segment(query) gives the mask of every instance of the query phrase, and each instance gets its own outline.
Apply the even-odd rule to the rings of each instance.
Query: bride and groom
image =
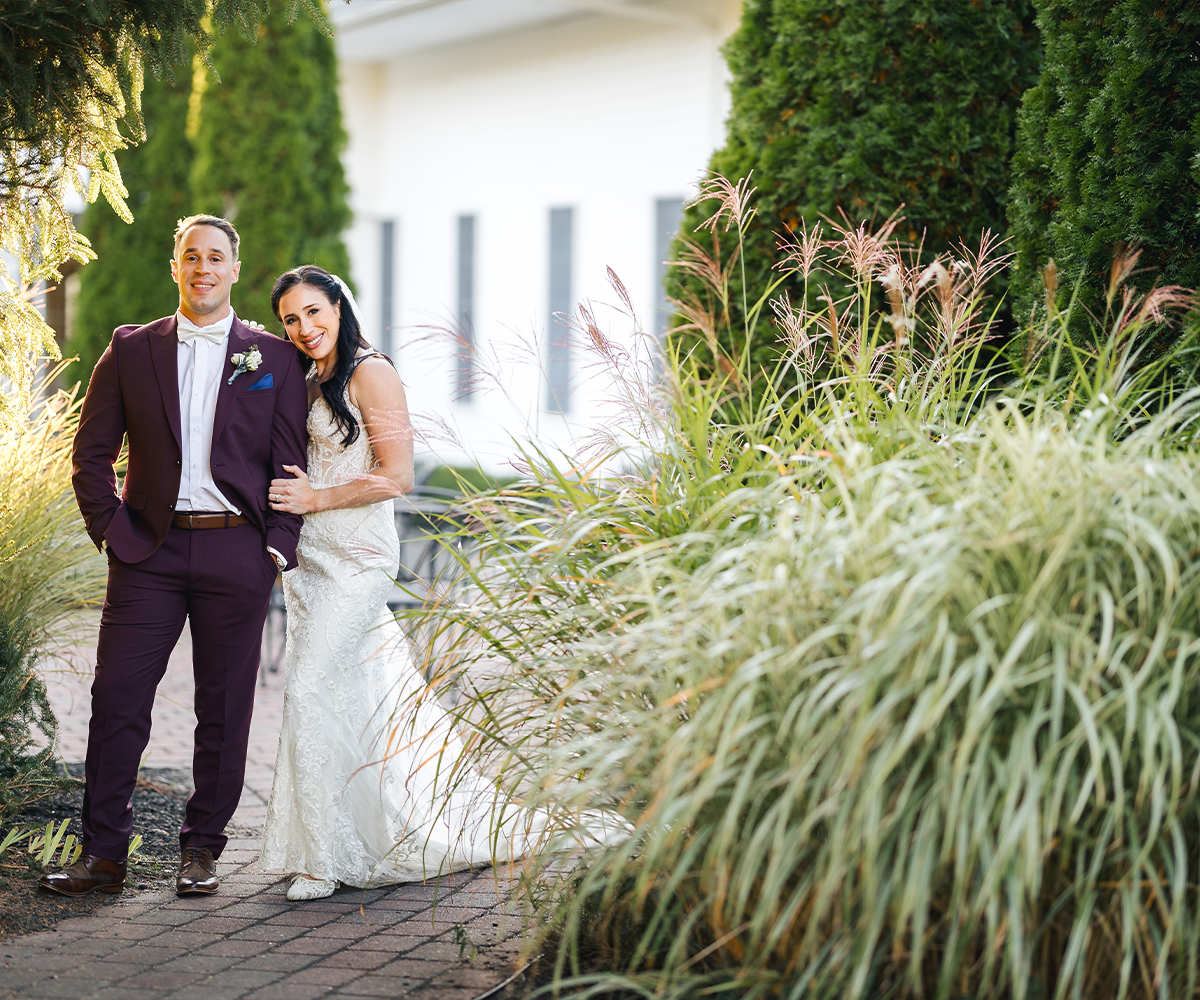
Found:
[[[288,898],[321,898],[343,883],[360,887],[408,881],[527,852],[540,825],[503,804],[493,783],[462,764],[464,750],[447,715],[420,694],[425,686],[385,605],[399,560],[391,500],[412,488],[412,435],[401,382],[390,362],[366,342],[354,300],[341,280],[312,265],[279,276],[271,303],[287,334],[286,341],[249,327],[233,314],[229,294],[239,275],[238,234],[228,220],[203,214],[179,221],[171,270],[180,293],[178,313],[143,326],[120,326],[92,373],[74,445],[73,485],[88,533],[109,560],[109,576],[97,648],[82,813],[82,855],[74,864],[40,878],[42,887],[70,896],[122,891],[132,822],[131,796],[149,735],[155,691],[186,620],[191,624],[196,714],[193,784],[180,836],[179,895],[216,893],[217,865],[242,788],[263,624],[276,574],[282,569],[288,615],[284,717],[261,858],[264,869],[297,871]],[[114,466],[127,436],[128,466],[119,495]],[[403,725],[391,716],[393,706],[403,706]]]

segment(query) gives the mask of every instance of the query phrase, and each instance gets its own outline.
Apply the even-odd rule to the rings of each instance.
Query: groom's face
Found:
[[[181,239],[178,253],[171,263],[172,273],[179,290],[181,312],[191,320],[205,319],[210,323],[222,319],[228,310],[232,285],[236,282],[240,271],[240,261],[235,260],[229,239],[225,232],[213,226],[197,225],[188,229]]]

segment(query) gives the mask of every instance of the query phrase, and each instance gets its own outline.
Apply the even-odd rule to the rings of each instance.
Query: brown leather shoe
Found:
[[[216,875],[216,862],[210,849],[189,846],[182,849],[180,868],[176,883],[176,891],[178,895],[214,894],[218,891],[219,881]]]
[[[59,871],[45,874],[39,878],[38,883],[43,888],[71,897],[83,896],[95,891],[110,893],[120,893],[124,887],[127,865],[125,861],[118,862],[89,855],[85,855],[73,864]]]

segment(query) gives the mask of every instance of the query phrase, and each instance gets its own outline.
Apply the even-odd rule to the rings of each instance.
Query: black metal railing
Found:
[[[392,610],[419,608],[425,603],[425,596],[439,581],[443,581],[448,569],[456,562],[451,547],[461,550],[464,542],[460,532],[464,522],[458,506],[458,498],[424,495],[411,495],[395,501],[395,521],[400,547],[397,587],[388,603]]]

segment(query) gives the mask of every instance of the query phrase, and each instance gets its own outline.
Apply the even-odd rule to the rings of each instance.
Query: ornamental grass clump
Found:
[[[865,449],[830,459],[831,489],[805,491],[813,476],[799,472],[728,498],[729,526],[711,523],[674,540],[686,563],[668,550],[632,554],[617,581],[625,603],[648,609],[629,629],[582,640],[558,666],[581,669],[548,703],[575,738],[538,763],[562,770],[571,751],[584,778],[577,795],[618,794],[640,833],[626,849],[602,858],[559,899],[563,943],[594,942],[600,964],[677,996],[734,978],[765,996],[1007,995],[1071,995],[1156,994],[1194,988],[1200,718],[1195,552],[1200,546],[1200,492],[1193,458],[1170,457],[1145,439],[1110,447],[1100,426],[1082,440],[1044,412],[1029,420],[1010,410],[992,413],[969,447],[873,462]]]
[[[25,803],[64,785],[56,760],[56,724],[37,665],[44,655],[69,645],[75,636],[74,619],[81,608],[98,604],[103,595],[106,564],[85,534],[71,488],[71,448],[80,405],[77,392],[50,394],[49,385],[61,371],[63,366],[43,373],[43,381],[34,391],[42,400],[25,421],[14,422],[0,434],[0,821],[14,813]]]
[[[589,851],[578,866],[536,857],[525,874],[533,940],[561,996],[907,998],[1178,997],[1195,992],[1200,929],[1200,463],[1194,440],[1200,390],[1186,386],[1186,357],[1141,363],[1141,335],[1194,301],[1177,288],[1153,301],[1115,294],[1104,349],[1082,354],[1065,334],[1070,316],[1051,310],[1023,339],[1011,369],[981,363],[990,331],[982,289],[996,260],[994,247],[922,261],[882,232],[852,228],[783,241],[783,267],[843,267],[851,295],[815,310],[761,299],[776,312],[781,361],[769,372],[731,358],[723,376],[700,379],[676,356],[664,373],[665,417],[645,419],[640,445],[624,450],[627,473],[602,480],[533,452],[526,482],[469,500],[471,548],[460,548],[459,588],[423,613],[436,688],[454,683],[460,727],[521,807],[549,810],[567,826],[595,808],[618,809],[635,827],[630,838]],[[738,211],[737,189],[726,187],[722,207]],[[709,268],[719,301],[722,268]]]

